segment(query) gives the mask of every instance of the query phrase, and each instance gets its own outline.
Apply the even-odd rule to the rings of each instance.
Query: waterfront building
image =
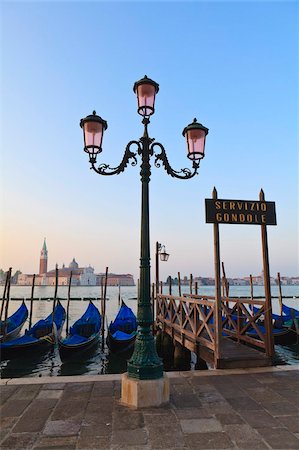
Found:
[[[58,271],[58,285],[66,286],[69,284],[70,274],[72,271],[72,285],[77,286],[93,286],[100,285],[102,281],[105,277],[105,273],[97,274],[94,273],[94,268],[89,265],[88,267],[80,267],[74,257],[67,268],[64,263]],[[51,286],[55,285],[56,279],[56,271],[55,269],[48,271],[48,252],[46,244],[46,240],[45,238],[40,255],[39,268],[39,274],[36,275],[35,280],[35,286]],[[133,275],[129,274],[117,274],[112,273],[108,274],[107,283],[108,286],[135,286]],[[31,286],[33,281],[33,274],[19,274],[17,282],[18,285]]]

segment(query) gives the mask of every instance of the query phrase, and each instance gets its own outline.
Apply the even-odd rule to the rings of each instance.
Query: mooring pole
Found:
[[[107,287],[108,271],[108,267],[106,267],[105,277],[104,292],[104,293],[101,304],[102,322],[102,327],[101,331],[102,337],[102,351],[104,351],[105,343],[105,325],[106,307],[106,297]]]
[[[280,310],[280,314],[282,317],[283,310],[282,305],[283,307],[282,298],[282,292],[281,285],[280,272],[278,272],[277,275],[278,286],[279,292],[279,300]]]
[[[178,293],[180,298],[182,294],[181,291],[181,283],[180,272],[178,272]]]
[[[263,260],[264,285],[265,293],[265,317],[266,339],[266,343],[267,355],[272,358],[274,355],[274,343],[272,329],[272,310],[271,293],[270,280],[269,257],[268,250],[267,229],[266,225],[261,224],[261,229],[262,250]],[[262,188],[259,195],[260,202],[265,202],[265,196]]]
[[[222,329],[221,310],[222,312],[221,303],[221,285],[220,262],[220,256],[219,233],[219,227],[218,223],[213,223],[214,239],[214,261],[215,283],[215,329],[214,333],[215,337],[215,347],[214,360],[215,368],[219,368],[219,361],[221,353],[221,343]],[[214,187],[212,195],[213,200],[216,200],[218,197],[216,188]]]
[[[35,284],[35,275],[36,277],[35,273],[33,276],[32,285],[31,295],[30,306],[29,324],[29,329],[31,328],[32,324],[33,305],[34,290]]]

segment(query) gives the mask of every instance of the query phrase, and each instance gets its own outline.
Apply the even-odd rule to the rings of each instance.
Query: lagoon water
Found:
[[[16,361],[3,361],[0,365],[2,378],[19,377],[52,376],[94,374],[115,373],[121,373],[126,371],[126,361],[118,356],[109,355],[106,346],[102,352],[101,343],[98,348],[81,361],[62,363],[57,348],[43,356],[20,359]],[[33,323],[40,319],[45,318],[52,310],[52,301],[44,299],[54,296],[54,286],[35,287],[34,296],[45,300],[35,300],[33,304]],[[291,346],[275,346],[277,362],[291,364],[299,364],[299,345]],[[13,298],[23,298],[30,299],[31,291],[31,286],[12,286],[10,294],[11,298],[9,309],[9,315],[16,311],[21,303]],[[118,310],[118,297],[119,291],[118,287],[112,287],[108,286],[106,311],[108,324],[113,320]],[[282,286],[282,292],[284,299],[284,303],[288,306],[299,309],[299,293],[299,286]],[[133,311],[137,313],[137,286],[120,287],[121,297]],[[71,296],[77,298],[100,297],[100,286],[95,286],[91,287],[72,287]],[[80,317],[88,305],[88,301],[75,300],[70,303],[70,316],[69,320],[71,324]],[[250,296],[250,286],[230,286],[230,296]],[[277,286],[271,286],[273,313],[279,313],[278,292]],[[199,294],[208,295],[214,295],[214,286],[199,286]],[[58,286],[58,298],[67,299],[68,286]],[[264,286],[254,286],[254,296],[263,298],[264,293]],[[178,294],[177,286],[172,286],[173,296]],[[182,293],[189,292],[189,286],[182,286]],[[94,302],[100,311],[100,300]],[[164,285],[163,292],[168,293],[168,287]],[[66,307],[67,300],[62,300],[62,305]],[[29,300],[25,301],[29,310]],[[23,329],[28,328],[28,322]],[[107,331],[107,323],[105,327]]]

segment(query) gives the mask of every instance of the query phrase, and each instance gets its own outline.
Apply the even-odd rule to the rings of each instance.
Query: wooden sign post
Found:
[[[262,252],[265,296],[265,329],[266,327],[265,339],[266,355],[272,358],[274,355],[274,343],[272,331],[272,311],[271,296],[270,277],[267,232],[267,225],[276,225],[276,214],[274,202],[266,202],[263,190],[261,189],[259,197],[259,201],[218,199],[217,191],[215,187],[213,188],[212,199],[205,199],[206,217],[206,223],[213,223],[214,231],[214,258],[215,280],[215,300],[216,304],[215,327],[215,343],[216,347],[215,356],[215,367],[220,356],[220,345],[222,333],[221,311],[222,311],[221,287],[220,264],[219,231],[219,224],[236,224],[261,225]]]
[[[216,304],[215,317],[215,368],[219,368],[218,365],[218,361],[220,360],[221,352],[222,322],[222,310],[221,287],[220,260],[220,252],[219,231],[219,227],[218,222],[214,222],[213,229],[214,227],[214,261],[215,283],[215,300]],[[212,197],[216,201],[218,197],[216,188],[214,186]]]

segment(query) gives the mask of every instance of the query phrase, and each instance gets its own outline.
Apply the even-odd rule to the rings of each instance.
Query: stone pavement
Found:
[[[185,450],[190,449],[299,449],[299,366],[282,366],[275,368],[215,371],[179,372],[169,373],[171,390],[170,404],[164,407],[139,410],[130,409],[119,404],[120,392],[120,376],[116,375],[44,378],[36,378],[1,380],[1,431],[0,444],[1,450],[10,449],[18,450],[33,449],[62,449],[126,449],[130,450],[175,449]]]

